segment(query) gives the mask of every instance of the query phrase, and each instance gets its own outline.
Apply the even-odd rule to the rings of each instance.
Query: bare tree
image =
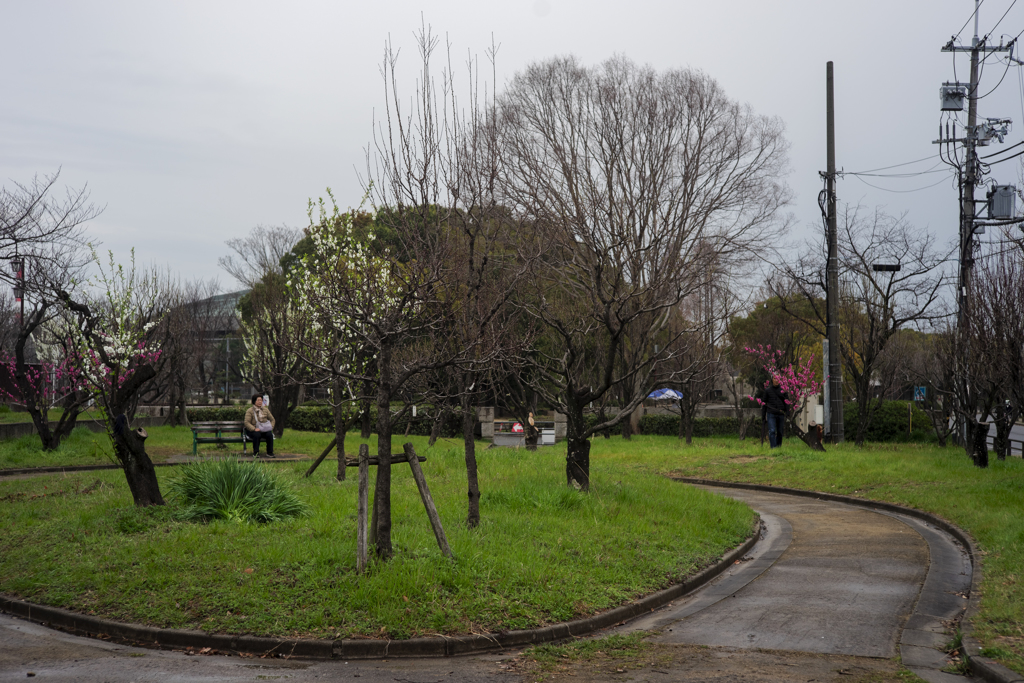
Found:
[[[229,239],[226,243],[235,253],[218,259],[220,266],[249,290],[240,303],[242,339],[245,345],[245,359],[241,366],[242,376],[260,391],[268,394],[277,417],[275,432],[279,438],[287,426],[290,415],[304,400],[306,387],[312,380],[308,366],[293,349],[302,342],[300,338],[305,332],[296,312],[293,297],[286,287],[283,262],[288,257],[294,257],[293,251],[304,235],[302,231],[284,226],[274,227],[256,226],[246,237]]]
[[[28,184],[16,183],[0,188],[0,259],[11,259],[15,257],[28,257],[34,268],[44,272],[55,272],[67,266],[69,261],[81,263],[80,249],[84,243],[84,225],[102,211],[90,202],[87,187],[80,190],[65,189],[62,196],[56,191],[60,170],[50,175],[37,176]],[[14,273],[5,268],[0,270],[0,281],[16,284]]]
[[[708,257],[726,271],[746,261],[752,246],[770,239],[779,226],[780,211],[791,195],[781,182],[787,163],[782,124],[728,99],[714,80],[695,70],[671,70],[659,74],[619,56],[591,69],[569,56],[534,64],[515,76],[498,100],[498,126],[503,162],[499,176],[504,203],[523,215],[550,251],[535,271],[534,287],[520,298],[520,305],[545,326],[559,343],[533,355],[541,381],[535,386],[545,401],[567,415],[567,483],[588,490],[590,435],[616,425],[638,406],[673,359],[671,353],[654,353],[653,344],[670,345],[664,334],[673,309],[699,284]],[[619,414],[589,428],[584,417],[585,407],[620,389],[625,397]],[[620,349],[626,342],[640,350],[622,367]]]
[[[1008,234],[996,242],[994,250],[975,261],[974,276],[970,279],[962,328],[958,330],[956,352],[952,367],[957,371],[956,384],[958,389],[957,422],[966,426],[964,442],[968,453],[978,465],[987,461],[987,440],[990,425],[996,426],[993,445],[999,459],[1005,459],[1009,449],[1009,432],[1024,407],[1024,251],[1013,246],[1012,236]]]
[[[910,326],[927,326],[942,319],[946,312],[938,305],[946,278],[945,268],[948,252],[937,249],[931,235],[910,225],[903,216],[893,217],[878,209],[865,216],[864,208],[846,206],[838,232],[840,333],[844,375],[851,378],[858,409],[855,442],[861,445],[875,410],[880,405],[894,378],[879,372],[888,344],[901,329]],[[804,253],[794,266],[782,266],[770,282],[773,294],[779,297],[786,311],[798,318],[822,337],[826,337],[827,311],[822,295],[825,290],[825,253]],[[875,270],[876,265],[896,267],[900,270]]]
[[[178,281],[170,272],[159,274],[160,303],[166,313],[161,322],[167,331],[159,336],[167,340],[161,347],[162,371],[146,387],[141,399],[147,403],[163,400],[170,406],[166,424],[173,426],[188,424],[187,405],[192,396],[206,388],[207,382],[204,376],[205,364],[211,353],[218,334],[230,328],[234,312],[225,310],[217,296],[220,292],[220,285],[214,280]]]
[[[0,189],[0,259],[10,259],[16,268],[0,267],[0,281],[21,290],[22,303],[17,306],[26,313],[11,331],[14,335],[9,363],[19,395],[29,412],[45,449],[54,449],[73,428],[86,397],[75,384],[76,371],[71,356],[61,353],[62,338],[45,334],[57,325],[61,311],[58,292],[71,288],[87,259],[83,250],[85,223],[98,215],[101,210],[90,203],[87,189],[65,189],[62,196],[57,189],[58,171],[50,175],[35,178],[28,184],[13,183]],[[54,376],[59,372],[66,378],[62,387],[51,386],[52,379],[40,376],[40,369],[31,367],[25,351],[34,342],[41,350],[45,346],[53,357],[45,359]],[[48,411],[59,398],[65,409],[56,428],[51,430],[48,420]]]
[[[303,231],[285,226],[257,226],[245,237],[228,239],[225,243],[236,253],[218,258],[218,265],[248,289],[252,289],[268,275],[273,274],[282,275],[282,261],[303,237]]]

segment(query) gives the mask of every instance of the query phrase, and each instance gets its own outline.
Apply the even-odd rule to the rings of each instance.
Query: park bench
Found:
[[[193,422],[191,426],[193,434],[193,455],[197,455],[198,443],[213,443],[217,444],[242,443],[242,453],[246,453],[246,444],[251,443],[250,439],[246,436],[243,421],[207,421],[205,422]],[[279,441],[280,437],[274,436],[275,443]]]
[[[216,444],[239,443],[243,444],[243,454],[245,450],[245,444],[249,440],[245,437],[243,421],[210,421],[206,422],[193,422],[191,426],[193,437],[193,455],[197,455],[197,451],[199,443],[212,443]]]

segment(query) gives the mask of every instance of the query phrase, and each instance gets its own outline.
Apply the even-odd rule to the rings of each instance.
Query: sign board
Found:
[[[914,386],[914,401],[924,401],[926,394],[926,387],[922,386]]]

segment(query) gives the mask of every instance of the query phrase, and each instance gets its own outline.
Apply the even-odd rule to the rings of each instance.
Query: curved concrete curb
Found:
[[[81,635],[104,637],[133,644],[168,649],[196,649],[209,648],[223,652],[290,657],[351,660],[384,658],[448,656],[517,647],[578,637],[617,624],[658,608],[706,584],[749,552],[760,538],[761,523],[759,518],[753,526],[751,536],[742,544],[728,553],[717,563],[680,583],[636,601],[590,617],[541,628],[467,636],[415,638],[406,640],[345,639],[337,640],[294,639],[206,633],[202,631],[169,629],[117,622],[53,607],[39,605],[0,595],[0,610],[37,623]]]
[[[11,476],[29,474],[68,473],[107,470],[120,470],[123,466],[111,464],[109,465],[58,466],[55,466],[0,469],[0,478]],[[165,467],[175,465],[179,463],[153,463],[154,467]]]
[[[1024,676],[1016,673],[995,661],[980,655],[981,646],[970,634],[970,623],[980,608],[982,569],[978,560],[980,553],[973,539],[968,533],[937,515],[916,509],[885,502],[849,496],[766,485],[710,480],[687,477],[672,477],[677,480],[693,484],[763,491],[835,501],[868,508],[875,508],[906,515],[920,519],[941,529],[961,543],[969,554],[972,566],[971,589],[967,608],[960,626],[964,634],[963,643],[968,654],[972,674],[991,683],[1024,683]]]

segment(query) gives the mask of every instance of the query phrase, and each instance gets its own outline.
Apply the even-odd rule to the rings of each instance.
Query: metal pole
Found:
[[[839,288],[838,281],[838,265],[836,199],[835,188],[836,169],[835,158],[834,91],[833,62],[829,61],[827,65],[827,170],[826,175],[828,244],[827,267],[827,290],[826,294],[828,353],[828,372],[830,415],[830,430],[832,443],[844,442],[842,371],[840,352],[838,303]]]
[[[225,392],[223,401],[223,405],[227,405],[228,398],[229,382],[230,354],[230,339],[229,335],[226,339],[226,349],[225,372]]]
[[[980,0],[976,0],[975,19],[975,33],[972,40],[970,82],[968,94],[968,114],[967,133],[964,140],[965,150],[965,170],[961,202],[959,287],[957,292],[958,308],[958,330],[968,344],[970,339],[965,333],[969,312],[968,294],[973,263],[973,240],[975,209],[974,197],[978,176],[978,166],[976,156],[977,126],[977,99],[979,56],[980,41],[977,33]],[[967,349],[963,349],[959,361],[963,370],[963,379],[960,391],[965,392],[964,403],[968,403],[971,390]],[[971,447],[967,438],[967,418],[965,414],[961,420],[961,437],[965,439],[964,445],[969,453]]]

